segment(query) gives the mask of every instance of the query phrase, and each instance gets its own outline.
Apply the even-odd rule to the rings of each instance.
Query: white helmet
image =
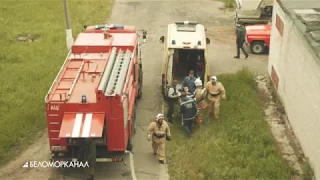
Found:
[[[200,78],[197,78],[194,83],[195,83],[195,86],[202,86],[202,82]]]
[[[217,82],[217,77],[216,76],[212,76],[211,79],[212,82]]]
[[[156,118],[157,120],[162,119],[164,119],[164,115],[160,113],[159,113]]]

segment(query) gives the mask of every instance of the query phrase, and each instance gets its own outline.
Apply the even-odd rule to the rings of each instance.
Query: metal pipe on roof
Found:
[[[105,95],[107,96],[113,94],[117,83],[118,82],[119,76],[122,66],[123,60],[125,53],[121,50],[120,50],[117,55],[115,64],[114,65],[112,68],[111,75],[105,90]]]
[[[109,58],[107,66],[103,74],[103,76],[101,80],[100,84],[98,88],[98,90],[100,90],[104,92],[105,92],[106,87],[108,82],[109,81],[111,72],[115,62],[116,56],[116,52],[117,48],[115,47],[113,47]]]
[[[58,82],[58,78],[62,71],[65,67],[66,64],[69,59],[70,54],[71,56],[71,51],[69,51],[68,55],[67,55],[65,60],[59,71],[54,80],[54,81],[51,86],[46,96],[45,97],[45,101],[46,103],[49,97],[49,95],[51,91],[52,90],[54,85]]]
[[[124,84],[129,67],[129,66],[131,59],[132,52],[129,51],[129,49],[126,53],[126,55],[123,62],[121,71],[120,72],[119,77],[115,90],[115,94],[121,94]]]
[[[85,63],[84,59],[77,73],[77,75],[73,82],[71,87],[67,95],[67,99],[69,99],[74,88],[80,76],[80,75]]]

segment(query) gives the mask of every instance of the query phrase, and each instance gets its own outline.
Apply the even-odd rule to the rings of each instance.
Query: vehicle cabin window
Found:
[[[273,11],[273,7],[271,6],[266,6],[263,10],[263,14],[262,12],[263,16],[272,16]]]
[[[284,24],[282,20],[279,16],[280,15],[276,15],[276,27],[278,30],[281,36],[283,36]]]

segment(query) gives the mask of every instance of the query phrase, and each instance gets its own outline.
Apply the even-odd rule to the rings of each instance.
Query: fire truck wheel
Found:
[[[132,135],[128,141],[127,149],[128,151],[132,151],[133,147],[133,137]]]
[[[133,118],[133,135],[137,134],[136,133],[136,104],[135,106]]]
[[[140,77],[140,79],[141,81],[139,85],[138,94],[137,98],[140,99],[142,96],[142,92],[143,80],[143,76],[141,72]]]
[[[265,47],[264,42],[258,41],[253,42],[250,46],[250,49],[253,54],[263,54],[265,51]]]
[[[140,99],[141,99],[142,95],[142,92],[141,87],[140,89],[139,87],[138,94],[137,98]]]
[[[136,129],[135,131],[136,117],[136,107],[134,110],[134,114],[132,118],[131,133],[131,135],[128,141],[127,149],[128,151],[132,151],[133,147],[133,137],[135,133]]]

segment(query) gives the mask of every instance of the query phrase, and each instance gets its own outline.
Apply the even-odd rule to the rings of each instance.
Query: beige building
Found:
[[[285,107],[286,112],[294,132],[298,139],[306,156],[310,159],[311,165],[313,166],[317,179],[320,179],[320,0],[275,0],[273,12],[271,41],[268,67],[268,71],[271,78]]]

